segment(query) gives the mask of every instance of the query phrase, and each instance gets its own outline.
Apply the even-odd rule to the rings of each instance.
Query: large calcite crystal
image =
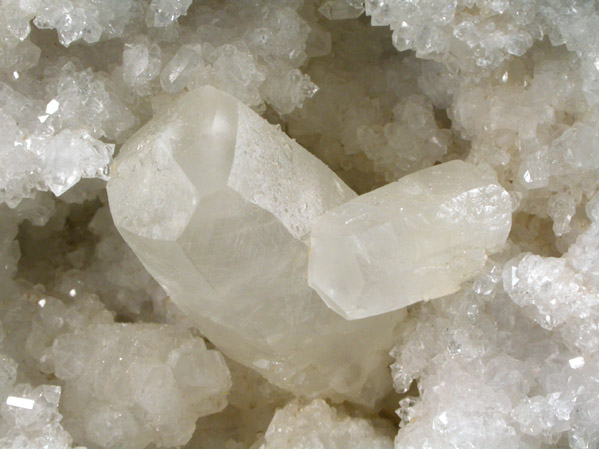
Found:
[[[402,178],[398,181],[361,196],[333,209],[318,219],[312,231],[308,278],[310,286],[316,290],[329,307],[347,319],[358,319],[393,311],[417,302],[447,295],[458,290],[461,283],[475,275],[484,266],[487,254],[500,249],[507,239],[511,226],[511,196],[498,184],[493,172],[462,161],[453,161],[422,170]]]
[[[315,220],[326,211],[355,197],[354,193],[328,168],[282,132],[232,97],[211,87],[205,87],[182,96],[146,125],[124,144],[113,166],[112,178],[108,185],[110,206],[117,228],[148,270],[183,311],[195,320],[203,334],[230,357],[257,370],[273,382],[296,393],[310,396],[324,394],[335,399],[346,399],[371,404],[388,391],[387,352],[393,344],[396,326],[404,315],[403,311],[358,322],[346,321],[330,310],[307,284],[308,250],[307,237]]]

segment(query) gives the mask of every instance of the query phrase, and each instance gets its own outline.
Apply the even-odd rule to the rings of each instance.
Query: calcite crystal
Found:
[[[306,241],[313,222],[328,210],[355,197],[354,193],[328,168],[280,130],[229,95],[209,86],[182,96],[125,143],[115,161],[108,191],[110,206],[117,228],[148,270],[184,312],[193,318],[205,336],[232,358],[259,371],[271,381],[296,393],[312,396],[320,394],[371,404],[387,391],[386,372],[387,352],[392,344],[396,325],[403,316],[402,312],[353,323],[345,320],[329,310],[307,283],[308,249]]]
[[[419,301],[440,297],[457,291],[462,282],[474,276],[485,264],[486,255],[500,249],[506,240],[511,226],[511,196],[498,184],[493,172],[461,161],[452,161],[408,175],[398,181],[359,197],[333,209],[318,219],[312,231],[308,278],[310,286],[317,291],[329,307],[347,319],[359,319],[399,309]]]

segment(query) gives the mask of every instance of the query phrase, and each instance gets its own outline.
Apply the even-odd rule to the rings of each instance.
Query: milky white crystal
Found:
[[[318,219],[312,231],[308,279],[310,286],[316,290],[331,309],[348,319],[359,319],[399,309],[419,301],[440,297],[458,291],[461,283],[476,274],[484,265],[487,253],[496,251],[505,243],[511,226],[511,202],[509,194],[499,185],[492,173],[462,161],[452,161],[411,174],[393,183],[361,196],[330,211]]]
[[[324,394],[371,404],[386,391],[386,352],[393,340],[395,326],[403,314],[394,314],[357,323],[347,322],[329,310],[307,284],[308,249],[306,239],[315,220],[329,209],[355,197],[354,193],[323,164],[282,132],[232,97],[214,88],[205,87],[184,95],[146,125],[123,146],[113,166],[113,176],[108,185],[109,202],[116,226],[148,270],[184,312],[192,317],[206,336],[230,357],[256,369],[272,381],[295,392],[307,395]]]
[[[115,449],[141,449],[151,443],[168,447],[184,445],[192,436],[197,418],[221,411],[227,404],[227,393],[231,386],[230,375],[222,355],[218,351],[208,350],[202,338],[192,337],[188,331],[167,325],[132,323],[91,325],[81,332],[65,333],[56,339],[48,355],[56,376],[66,383],[63,408],[74,437],[87,443]]]
[[[96,297],[74,292],[72,302],[65,302],[41,292],[32,292],[12,303],[6,302],[0,305],[17,316],[19,304],[26,303],[27,319],[31,320],[30,326],[22,320],[19,327],[24,329],[28,335],[24,347],[18,353],[36,360],[39,374],[43,373],[60,383],[62,390],[60,406],[64,427],[77,442],[94,447],[113,449],[142,449],[150,444],[163,447],[184,445],[191,438],[198,418],[221,411],[227,404],[227,396],[231,386],[231,374],[220,351],[208,348],[203,339],[193,335],[181,326],[151,323],[115,323],[113,316]]]
[[[0,447],[14,449],[42,449],[46,448],[59,449],[71,449],[72,438],[63,428],[61,424],[62,416],[58,411],[59,400],[61,395],[61,387],[54,385],[40,385],[34,388],[29,384],[15,384],[17,379],[17,363],[13,360],[0,353]],[[0,334],[0,347],[2,338]]]
[[[321,399],[316,399],[306,405],[296,401],[292,401],[284,407],[277,410],[265,433],[264,443],[259,449],[393,449],[392,439],[379,429],[375,429],[367,419],[350,417],[330,406]]]

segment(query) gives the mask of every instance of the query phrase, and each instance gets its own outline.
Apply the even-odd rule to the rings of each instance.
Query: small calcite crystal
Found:
[[[203,334],[230,357],[257,370],[273,382],[296,393],[312,396],[321,394],[371,404],[388,390],[387,373],[387,352],[393,344],[396,325],[404,313],[388,315],[357,323],[348,322],[331,311],[307,284],[308,251],[307,238],[315,220],[326,211],[355,197],[355,193],[322,163],[298,144],[233,97],[211,87],[204,87],[180,97],[124,144],[113,166],[113,174],[108,186],[109,205],[117,228],[151,274],[165,289],[176,304],[196,322]]]
[[[347,319],[358,319],[393,311],[417,302],[447,295],[458,290],[461,283],[475,275],[484,265],[487,254],[498,250],[505,242],[511,227],[511,197],[498,183],[492,172],[461,161],[452,161],[414,173],[335,208],[319,218],[312,231],[308,281],[329,307]]]

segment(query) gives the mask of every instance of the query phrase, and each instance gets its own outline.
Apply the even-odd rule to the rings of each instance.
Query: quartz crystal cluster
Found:
[[[0,449],[507,449],[596,449],[599,443],[599,3],[587,0],[0,0]]]

